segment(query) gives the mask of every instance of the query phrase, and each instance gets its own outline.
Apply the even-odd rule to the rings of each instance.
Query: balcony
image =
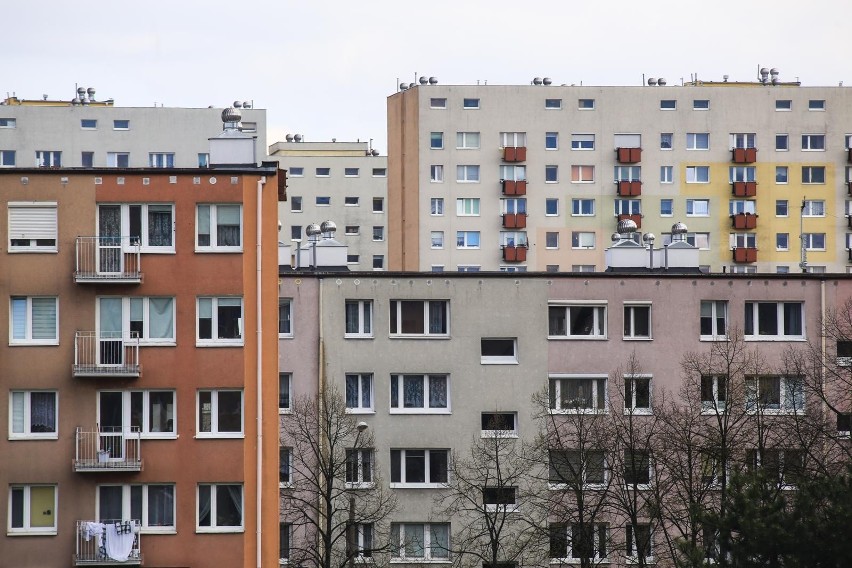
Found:
[[[732,151],[732,162],[739,164],[748,164],[756,162],[756,148],[734,148]]]
[[[757,249],[754,247],[737,247],[733,249],[733,258],[734,262],[743,263],[751,263],[757,261]]]
[[[502,219],[503,227],[506,228],[521,229],[526,228],[527,224],[527,214],[523,213],[519,213],[515,214],[512,213],[502,214]]]
[[[75,472],[137,472],[142,470],[142,463],[140,449],[141,436],[139,427],[132,427],[123,429],[119,427],[104,427],[88,430],[78,427],[76,433],[74,468]]]
[[[631,181],[617,181],[617,194],[622,197],[637,196],[641,195],[642,182],[637,180]]]
[[[76,377],[139,377],[141,373],[141,366],[139,362],[139,339],[138,332],[111,332],[77,331],[75,335],[75,358],[71,373]]]
[[[737,181],[732,183],[732,192],[734,196],[739,197],[752,197],[756,196],[756,182],[752,181]]]
[[[637,229],[641,229],[641,225],[642,215],[640,214],[617,214],[617,220],[620,221],[628,219],[634,221],[636,224]]]
[[[633,164],[641,161],[641,147],[620,148],[620,147],[616,149],[616,154],[617,162],[623,164]]]
[[[504,245],[502,249],[503,260],[507,262],[525,262],[527,259],[527,245],[521,245],[517,246],[513,245]]]
[[[526,180],[501,180],[503,195],[526,195],[527,184]]]
[[[740,214],[731,215],[732,221],[732,227],[735,229],[752,229],[756,228],[756,221],[757,215],[753,213],[738,213]]]
[[[76,263],[74,275],[76,283],[103,283],[126,284],[141,283],[142,278],[141,267],[141,246],[138,239],[129,237],[102,237],[92,236],[86,237],[78,236],[76,240]]]
[[[80,520],[76,521],[74,566],[109,566],[132,565],[138,566],[142,564],[142,556],[140,548],[140,535],[141,521],[136,519],[130,520]]]
[[[526,159],[526,146],[521,146],[519,147],[503,147],[503,160],[506,162],[524,162]]]

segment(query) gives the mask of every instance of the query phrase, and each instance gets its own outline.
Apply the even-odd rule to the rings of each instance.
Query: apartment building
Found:
[[[288,136],[288,141],[273,143],[269,149],[270,159],[275,159],[287,171],[289,189],[287,202],[279,204],[279,219],[281,223],[278,240],[288,244],[294,241],[307,242],[305,230],[308,225],[330,220],[339,226],[337,237],[349,247],[346,263],[352,270],[387,270],[388,233],[386,204],[387,194],[387,158],[372,150],[368,142],[305,142],[300,135]]]
[[[0,438],[0,510],[5,511],[6,529],[0,537],[1,564],[19,566],[145,565],[153,567],[278,566],[277,341],[275,312],[277,267],[276,232],[279,181],[277,164],[230,160],[220,140],[209,143],[213,153],[230,166],[205,168],[30,168],[0,169],[3,263],[0,306],[9,340],[0,345],[0,375],[9,404],[0,405],[0,422],[6,431]],[[86,117],[129,116],[132,124],[144,114],[122,114],[122,109],[104,108],[109,114],[85,114],[92,108],[37,109]],[[16,132],[24,137],[32,114],[16,115]],[[254,142],[245,136],[237,144],[243,151]],[[0,107],[2,113],[27,107]],[[229,113],[232,128],[240,116]]]
[[[221,132],[221,107],[195,108],[167,107],[155,104],[150,107],[120,107],[112,99],[96,101],[95,89],[81,89],[73,99],[25,99],[10,95],[0,102],[0,168],[10,167],[161,168],[196,168],[209,166],[209,152],[207,139]],[[242,115],[242,131],[256,137],[262,150],[266,147],[266,110],[253,108],[252,103],[240,103]]]
[[[690,224],[689,241],[701,249],[700,264],[712,272],[799,272],[804,254],[808,271],[847,272],[851,262],[852,234],[849,223],[852,170],[852,91],[847,87],[820,87],[780,81],[774,69],[757,82],[696,81],[675,87],[652,78],[650,86],[559,86],[539,79],[528,85],[464,85],[416,84],[388,97],[388,210],[391,233],[401,235],[389,244],[390,270],[600,271],[604,268],[603,253],[619,219],[632,218],[641,230],[668,241],[673,220]]]

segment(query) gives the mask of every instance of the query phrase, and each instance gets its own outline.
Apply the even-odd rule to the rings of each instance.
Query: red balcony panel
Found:
[[[516,214],[503,214],[503,228],[517,228],[519,229],[526,228],[527,224],[527,215],[524,213],[520,213]]]
[[[756,182],[748,181],[750,182],[733,182],[733,195],[739,197],[752,197],[756,195]]]
[[[507,262],[525,262],[527,258],[527,246],[507,246],[509,245],[503,247],[503,260]]]
[[[733,249],[733,256],[734,262],[745,263],[751,263],[757,261],[757,249],[753,247],[738,247]]]
[[[616,149],[618,163],[627,164],[637,163],[641,161],[641,148],[637,147],[629,148],[622,148],[620,147]]]
[[[617,217],[619,221],[627,219],[633,220],[636,223],[637,229],[641,229],[641,224],[642,214],[619,214]]]
[[[634,196],[640,196],[642,183],[641,181],[619,181],[617,185],[617,189],[618,195],[623,197]]]
[[[732,215],[733,227],[735,229],[752,229],[756,228],[756,221],[757,215],[752,213],[741,213],[739,214]]]
[[[503,195],[526,195],[526,190],[527,182],[524,180],[515,181],[513,180],[502,180]]]
[[[734,148],[732,151],[732,160],[734,163],[747,164],[756,162],[756,148]]]
[[[522,162],[526,160],[526,147],[504,147],[503,152],[503,160],[507,162]]]

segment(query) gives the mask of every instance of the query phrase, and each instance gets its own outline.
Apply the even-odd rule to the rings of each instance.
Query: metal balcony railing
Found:
[[[90,430],[78,427],[76,433],[74,468],[76,472],[102,472],[141,471],[142,463],[140,447],[141,443],[140,427],[123,428],[117,427],[102,427]]]
[[[78,236],[76,240],[76,252],[75,281],[79,283],[140,283],[142,279],[141,266],[141,246],[138,238],[120,237]]]
[[[73,367],[73,375],[77,377],[138,377],[142,371],[139,361],[139,339],[138,332],[133,332],[77,331],[75,335],[75,357]]]
[[[106,520],[76,520],[76,545],[74,559],[75,566],[142,565],[142,558],[140,543],[140,536],[141,521],[136,519],[121,520],[110,519]]]

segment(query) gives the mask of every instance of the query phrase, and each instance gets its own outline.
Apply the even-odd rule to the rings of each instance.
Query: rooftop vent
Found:
[[[542,78],[538,77],[535,77],[532,82],[534,86],[535,85],[542,85],[543,81]]]
[[[429,84],[432,85],[438,84],[438,78],[433,76],[429,78]]]
[[[548,86],[552,84],[552,79],[548,77],[544,77],[542,81],[543,85]]]

